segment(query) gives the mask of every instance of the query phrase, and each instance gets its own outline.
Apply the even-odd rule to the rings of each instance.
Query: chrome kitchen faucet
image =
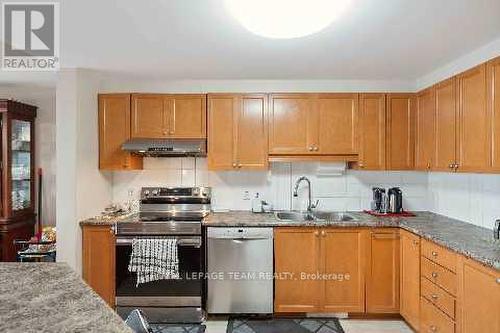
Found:
[[[315,208],[318,206],[319,200],[317,200],[314,204],[312,203],[311,184],[310,180],[307,177],[303,176],[299,178],[298,178],[295,184],[293,194],[294,197],[298,197],[298,190],[299,186],[302,181],[306,181],[308,185],[308,200],[307,211],[310,212]]]

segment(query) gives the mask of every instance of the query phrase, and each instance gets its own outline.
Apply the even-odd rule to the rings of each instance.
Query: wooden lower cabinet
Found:
[[[320,310],[321,286],[317,280],[307,279],[303,278],[302,274],[315,274],[319,271],[320,245],[319,230],[311,228],[280,228],[274,230],[275,273],[278,278],[275,280],[275,301],[274,312],[317,312]]]
[[[275,312],[281,313],[286,312],[364,312],[364,275],[365,237],[366,231],[351,229],[305,228],[276,228],[275,233],[275,272],[278,277],[275,282]]]
[[[414,329],[419,330],[420,312],[420,256],[420,237],[406,231],[400,231],[400,308],[400,314]]]
[[[464,259],[457,274],[459,286],[458,297],[461,305],[460,320],[461,333],[494,332],[500,332],[500,271],[495,271],[485,267],[469,259]]]
[[[83,278],[94,290],[98,294],[112,307],[114,307],[115,299],[115,238],[110,226],[85,226],[82,228],[83,252]]]
[[[400,289],[399,285],[400,271],[400,260],[399,229],[387,229],[389,230],[371,231],[369,249],[367,259],[366,303],[366,312],[371,313],[399,313],[400,305]]]
[[[365,299],[364,295],[365,275],[364,259],[366,256],[366,236],[367,232],[352,229],[346,230],[339,229],[335,230],[329,230],[322,230],[320,234],[322,238],[321,245],[321,270],[326,276],[323,287],[322,286],[324,297],[322,305],[322,310],[326,312],[365,312]]]

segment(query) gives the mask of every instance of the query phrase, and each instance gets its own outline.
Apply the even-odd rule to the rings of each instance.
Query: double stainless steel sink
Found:
[[[291,222],[317,221],[318,222],[339,222],[356,221],[357,219],[352,215],[347,213],[339,212],[335,212],[317,211],[309,212],[287,211],[281,211],[279,212],[275,212],[275,217],[278,221]]]

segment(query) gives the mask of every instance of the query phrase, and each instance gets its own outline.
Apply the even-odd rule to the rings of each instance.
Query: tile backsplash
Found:
[[[491,229],[496,218],[500,218],[500,175],[466,174],[382,171],[363,171],[347,170],[340,176],[323,176],[319,173],[320,163],[316,162],[284,163],[272,163],[269,171],[236,171],[216,172],[208,171],[206,158],[145,158],[143,171],[113,172],[113,201],[119,203],[127,201],[130,192],[137,199],[141,186],[189,186],[198,185],[211,186],[213,190],[213,209],[218,210],[251,210],[251,197],[258,193],[265,200],[271,203],[275,209],[302,209],[306,206],[307,192],[305,183],[301,184],[297,198],[292,197],[292,189],[297,178],[304,175],[311,179],[313,200],[319,200],[319,209],[343,211],[348,210],[358,211],[369,208],[372,197],[371,187],[378,186],[386,188],[396,186],[401,187],[404,195],[403,207],[407,210],[428,210]]]
[[[326,176],[318,173],[319,162],[290,163],[272,163],[269,171],[234,171],[216,172],[208,171],[206,158],[144,158],[144,170],[138,171],[113,172],[113,202],[126,202],[130,192],[134,197],[138,197],[140,186],[189,186],[198,185],[211,186],[213,190],[213,209],[249,210],[251,206],[251,199],[257,192],[265,200],[271,203],[275,209],[298,209],[306,207],[307,193],[305,182],[300,185],[298,198],[292,197],[292,188],[297,178],[304,175],[311,179],[313,200],[320,200],[318,209],[339,210],[362,210],[370,207],[371,195],[371,187],[376,186],[389,187],[400,186],[404,194],[404,208],[410,210],[428,210],[430,206],[428,195],[428,174],[418,172],[376,172],[347,170],[344,174],[337,176]]]

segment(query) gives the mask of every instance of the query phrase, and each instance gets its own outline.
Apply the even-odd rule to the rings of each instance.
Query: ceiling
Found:
[[[268,79],[413,80],[487,43],[500,37],[500,0],[353,0],[353,4],[346,14],[320,33],[302,38],[286,40],[267,39],[248,32],[227,13],[222,0],[62,0],[61,57],[62,67],[79,67],[135,75],[146,78],[191,79]]]

